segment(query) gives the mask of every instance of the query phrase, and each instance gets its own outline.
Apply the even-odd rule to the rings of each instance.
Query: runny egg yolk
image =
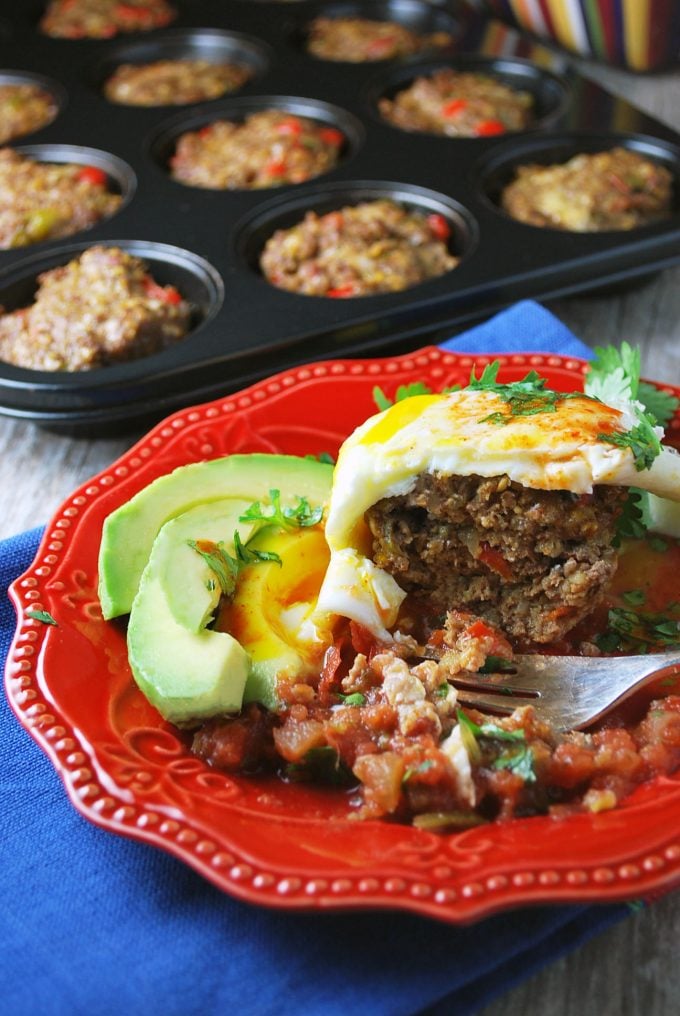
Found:
[[[316,608],[317,597],[329,560],[329,552],[322,529],[316,527],[276,533],[266,530],[250,545],[255,549],[276,553],[282,562],[268,561],[251,564],[240,574],[234,598],[224,605],[217,623],[218,628],[233,635],[256,663],[280,661],[280,672],[301,674],[318,671],[325,651],[331,641],[331,634],[312,616]]]

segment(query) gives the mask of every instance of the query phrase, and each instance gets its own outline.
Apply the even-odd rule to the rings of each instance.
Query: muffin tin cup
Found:
[[[375,116],[392,129],[407,135],[423,134],[427,136],[444,137],[451,142],[466,141],[485,141],[484,138],[462,136],[456,137],[423,130],[406,130],[392,123],[382,115],[378,107],[381,98],[393,99],[398,93],[407,88],[418,78],[431,76],[436,72],[443,69],[490,76],[514,91],[526,91],[533,97],[534,107],[530,123],[524,130],[509,132],[501,136],[506,137],[535,130],[546,129],[560,120],[567,108],[570,91],[569,84],[564,77],[523,59],[507,57],[488,58],[480,55],[462,54],[446,59],[439,57],[426,60],[413,58],[397,68],[377,74],[366,90],[365,97]]]
[[[194,29],[164,30],[163,34],[151,33],[149,38],[121,41],[119,36],[115,46],[111,46],[105,58],[98,60],[87,75],[93,87],[102,92],[108,79],[118,67],[124,64],[140,65],[161,60],[204,60],[211,63],[231,63],[246,66],[252,73],[251,81],[255,81],[265,73],[273,58],[271,47],[257,39],[238,32],[231,32],[218,29]],[[174,103],[142,108],[176,108]],[[104,96],[107,101],[115,105],[129,105],[124,103],[115,103]]]
[[[354,155],[363,144],[365,133],[362,123],[354,116],[337,106],[310,98],[273,94],[217,100],[209,106],[204,105],[192,114],[180,114],[163,123],[151,139],[148,148],[149,154],[165,173],[169,173],[169,163],[181,135],[188,131],[196,131],[219,120],[242,122],[250,115],[267,110],[274,110],[306,118],[321,126],[335,128],[343,134],[345,140],[341,148],[339,161],[343,162]],[[258,188],[259,192],[270,193],[281,186],[272,188]],[[173,178],[173,182],[183,187],[192,187],[187,183]],[[250,188],[233,188],[252,192]],[[221,190],[217,187],[200,189]]]
[[[39,132],[40,145],[17,145],[38,158],[89,163],[103,167],[125,198],[116,215],[68,239],[0,253],[0,302],[11,308],[32,288],[36,275],[95,243],[133,245],[160,281],[194,288],[200,319],[189,337],[161,353],[128,363],[75,374],[53,374],[0,364],[0,411],[47,426],[86,431],[110,425],[112,432],[194,402],[224,394],[268,374],[309,360],[399,352],[444,337],[522,297],[547,298],[636,278],[680,261],[680,212],[677,199],[680,150],[679,134],[580,76],[566,60],[462,5],[448,6],[410,0],[360,5],[364,17],[379,10],[437,30],[454,20],[453,43],[446,51],[363,64],[320,60],[306,53],[301,43],[314,16],[356,11],[357,3],[177,0],[178,17],[171,27],[104,40],[49,39],[36,32],[37,8],[14,5],[7,39],[0,38],[0,67],[11,68],[19,51],[26,73],[46,75],[64,91],[58,118]],[[443,275],[398,292],[343,299],[304,296],[272,286],[259,271],[259,255],[270,233],[303,218],[307,209],[319,211],[384,196],[449,218],[459,266]],[[497,205],[497,183],[521,160],[536,161],[564,148],[589,150],[602,141],[633,145],[673,169],[677,198],[669,218],[624,233],[574,234],[528,226],[510,219]],[[190,186],[171,179],[167,166],[179,133],[224,117],[239,118],[263,108],[285,109],[340,129],[348,141],[336,167],[304,183],[257,190],[218,190]],[[467,139],[403,130],[386,123],[377,110],[378,99],[442,64],[493,73],[537,96],[537,117],[527,130],[495,137]],[[119,61],[160,53],[165,47],[208,46],[216,53],[225,38],[254,46],[257,73],[236,93],[188,107],[134,107],[109,102],[101,92],[102,81]]]
[[[487,154],[474,168],[473,176],[490,206],[506,219],[515,224],[533,230],[545,230],[551,227],[533,225],[516,220],[501,208],[500,202],[503,189],[514,179],[517,169],[523,165],[534,164],[547,166],[563,164],[579,154],[590,154],[607,151],[617,147],[628,149],[668,169],[673,177],[672,214],[680,214],[680,147],[645,135],[628,135],[620,133],[582,133],[577,134],[557,133],[544,135],[508,145]],[[656,226],[659,222],[652,222],[645,226],[640,226],[635,229],[644,229]],[[567,231],[554,228],[561,235],[569,235]]]
[[[426,36],[439,32],[446,32],[451,36],[452,42],[444,47],[428,46],[417,53],[447,52],[454,44],[460,33],[459,22],[451,13],[440,6],[416,0],[371,0],[364,2],[327,3],[315,10],[314,17],[364,18],[377,21],[392,21],[421,36]],[[330,62],[353,66],[357,62],[340,60],[329,61],[308,51],[307,47],[312,17],[308,21],[293,23],[289,32],[289,40],[305,56],[320,62]],[[409,57],[388,57],[369,61],[370,66],[375,67],[397,59],[405,59]]]
[[[102,410],[148,397],[150,384],[157,398],[167,386],[167,376],[177,369],[177,357],[179,353],[181,371],[185,360],[193,355],[191,351],[179,349],[186,343],[193,344],[219,313],[224,299],[224,286],[221,276],[212,265],[192,252],[169,245],[123,239],[105,242],[102,246],[119,248],[143,260],[155,282],[162,286],[173,285],[189,303],[192,310],[191,328],[185,338],[162,351],[144,358],[144,370],[147,380],[139,387],[140,361],[136,360],[82,372],[54,372],[36,370],[3,364],[3,385],[7,409],[19,409],[27,395],[37,391],[41,393],[40,413],[44,415],[86,409]],[[0,290],[3,307],[9,312],[28,306],[33,300],[41,274],[73,261],[92,245],[89,241],[62,245],[48,252],[28,257],[0,273]]]

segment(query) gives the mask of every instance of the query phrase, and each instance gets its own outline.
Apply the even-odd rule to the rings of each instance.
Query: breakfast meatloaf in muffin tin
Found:
[[[46,89],[36,83],[18,82],[0,82],[0,144],[4,144],[16,138],[33,132],[52,122],[57,114],[58,106],[53,95]]]
[[[451,231],[448,221],[440,214],[425,215],[408,210],[394,200],[380,199],[341,208],[322,215],[310,210],[301,222],[289,229],[277,230],[266,243],[261,258],[261,267],[268,281],[279,288],[306,295],[345,298],[400,291],[441,275],[457,266],[459,259],[450,253],[447,243]]]
[[[533,97],[528,91],[512,87],[498,78],[488,74],[442,67],[427,75],[418,76],[405,88],[398,91],[393,97],[383,96],[379,102],[379,110],[384,119],[404,130],[440,134],[452,137],[476,137],[497,135],[524,129],[531,124],[533,113]]]
[[[164,0],[70,0],[51,0],[39,24],[40,31],[46,35],[56,38],[78,39],[83,38],[108,38],[122,32],[148,31],[167,25],[176,18],[176,10]]]
[[[38,161],[11,148],[0,148],[0,249],[23,247],[39,242],[69,236],[91,226],[114,213],[121,206],[122,196],[110,190],[107,174],[98,166],[77,164],[61,164]]]
[[[197,187],[224,189],[266,188],[303,182],[328,171],[337,164],[345,140],[344,135],[336,128],[282,110],[266,109],[247,115],[243,121],[216,120],[196,130],[186,132],[177,139],[174,155],[170,159],[171,176],[177,181]]]
[[[677,133],[587,80],[563,58],[461,4],[433,4],[418,0],[309,0],[277,4],[269,0],[151,0],[117,4],[130,22],[124,27],[102,18],[115,5],[79,0],[64,5],[38,0],[32,5],[10,4],[0,27],[0,80],[31,79],[53,93],[59,114],[1,160],[21,158],[76,178],[79,200],[86,180],[105,204],[62,228],[61,212],[72,198],[54,200],[45,183],[37,188],[41,201],[17,220],[22,203],[15,186],[25,170],[17,162],[6,168],[6,208],[0,181],[1,302],[9,313],[31,304],[38,276],[65,265],[86,247],[113,245],[143,257],[157,280],[175,286],[193,308],[190,338],[127,361],[101,358],[102,369],[88,370],[67,358],[57,365],[0,363],[0,411],[70,431],[91,425],[111,431],[244,386],[257,378],[310,360],[396,353],[454,333],[464,324],[515,301],[596,287],[655,270],[677,261],[680,202],[680,145]],[[672,175],[670,208],[658,219],[619,233],[578,233],[536,228],[510,216],[500,198],[519,165],[565,163],[575,155],[616,148],[637,151]],[[307,45],[324,20],[335,21],[332,57],[342,56],[339,39],[347,22],[379,23],[370,31],[418,41],[416,51],[359,62],[311,54]],[[157,108],[109,99],[105,85],[121,66],[163,77],[167,63],[186,62],[172,98],[196,104],[179,110],[162,89]],[[252,75],[227,96],[194,98],[199,66],[192,61],[247,66]],[[48,37],[38,12],[99,15],[95,34],[88,38],[82,20],[70,36]],[[137,99],[153,102],[144,82]],[[358,36],[351,35],[352,56],[360,52]],[[627,201],[614,179],[615,199]]]
[[[241,88],[252,76],[253,70],[242,63],[219,63],[198,59],[165,59],[142,64],[121,64],[105,82],[103,90],[107,99],[118,104],[150,107],[164,105],[181,105],[214,99]]]
[[[309,26],[306,49],[309,53],[318,58],[331,61],[364,62],[376,61],[411,55],[430,48],[445,47],[453,41],[449,33],[440,31],[422,35],[399,22],[358,17],[327,17],[321,16],[314,19]]]
[[[39,275],[37,292],[33,303],[0,316],[0,360],[31,369],[50,371],[83,371],[150,355],[182,339],[190,331],[191,307],[174,286],[161,286],[152,278],[143,260],[117,247],[94,246],[85,250],[80,257]]]
[[[669,170],[636,151],[616,146],[610,150],[592,153],[579,153],[563,164],[549,165],[533,164],[519,165],[515,179],[504,188],[501,199],[503,209],[514,218],[530,225],[582,232],[631,229],[654,221],[670,213],[673,187],[672,175]]]

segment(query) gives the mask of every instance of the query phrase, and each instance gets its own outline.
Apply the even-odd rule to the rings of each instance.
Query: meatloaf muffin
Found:
[[[459,260],[449,252],[447,244],[451,231],[447,220],[439,214],[426,215],[409,211],[391,200],[382,199],[347,207],[321,215],[311,210],[297,226],[276,231],[266,244],[261,257],[261,268],[268,281],[277,287],[301,294],[332,297],[351,297],[403,290],[455,268]]]
[[[75,39],[82,38],[108,38],[120,33],[146,31],[168,25],[176,16],[176,11],[164,0],[91,0],[50,0],[39,26],[42,33],[52,37]]]
[[[95,246],[86,250],[78,259],[41,274],[34,304],[0,316],[0,360],[22,367],[50,371],[81,371],[135,359],[157,352],[183,338],[190,328],[191,308],[174,286],[161,286],[154,281],[142,260],[114,247]]]
[[[328,171],[336,165],[345,140],[344,135],[338,130],[283,111],[265,110],[246,117],[244,122],[218,120],[196,131],[187,132],[179,137],[170,164],[171,175],[176,181],[194,186],[221,189],[253,189],[300,183]]]
[[[400,586],[428,604],[431,614],[441,614],[453,605],[477,613],[513,637],[544,644],[558,640],[592,609],[607,587],[616,569],[617,551],[612,545],[627,488],[596,486],[592,495],[577,496],[567,491],[528,489],[505,476],[441,476],[427,473],[419,477],[414,488],[404,496],[385,498],[369,509],[365,517],[373,537],[373,558],[378,566],[393,574]]]
[[[531,93],[511,88],[498,79],[484,74],[456,71],[450,68],[441,68],[429,76],[418,77],[406,88],[400,91],[392,98],[383,97],[378,103],[381,115],[392,124],[405,130],[433,133],[454,137],[484,137],[522,130],[532,121],[533,99]]]
[[[629,229],[658,219],[670,213],[672,194],[672,176],[669,170],[630,149],[616,147],[609,151],[577,155],[562,165],[525,165],[518,168],[515,180],[504,189],[501,199],[502,208],[514,218],[535,226],[582,232]]]
[[[68,236],[91,226],[114,213],[122,203],[121,195],[110,192],[106,174],[99,167],[76,164],[55,164],[36,161],[9,148],[2,148],[0,152],[0,249],[21,247],[43,241]]]
[[[118,104],[139,106],[182,105],[216,98],[240,88],[252,75],[252,70],[247,66],[236,63],[215,63],[205,60],[178,59],[174,60],[160,60],[142,64],[124,64],[118,67],[105,84],[104,93],[107,99]]]
[[[33,83],[8,83],[0,85],[0,144],[4,144],[12,139],[32,132],[52,122],[57,114],[58,108],[53,96],[45,89]]]
[[[389,21],[374,20],[358,17],[317,17],[311,22],[307,39],[307,51],[318,58],[332,61],[365,62],[375,61],[413,54],[427,48],[442,47],[453,41],[447,32],[438,32],[427,35],[420,35],[401,24]]]

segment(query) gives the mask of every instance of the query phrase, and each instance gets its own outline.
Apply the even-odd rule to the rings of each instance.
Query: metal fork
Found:
[[[513,671],[473,675],[451,678],[461,704],[506,715],[521,706],[532,705],[540,717],[559,730],[576,729],[588,726],[612,708],[646,685],[680,672],[680,653],[670,653],[616,657],[595,657],[520,655],[512,660]]]

